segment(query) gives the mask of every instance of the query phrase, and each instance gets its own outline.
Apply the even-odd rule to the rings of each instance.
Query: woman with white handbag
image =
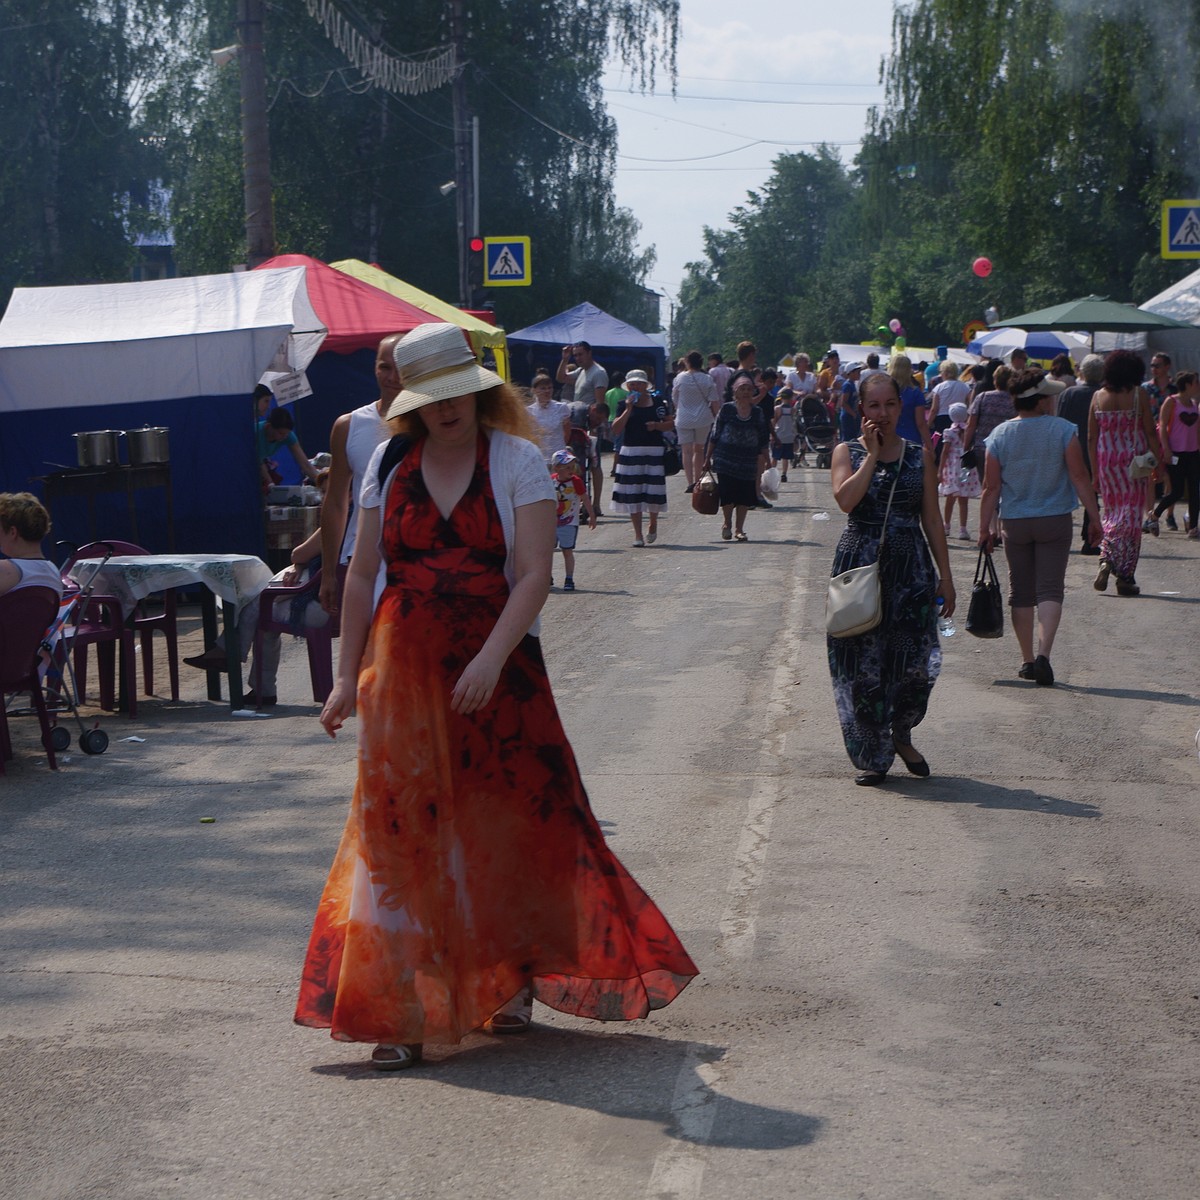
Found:
[[[925,778],[931,769],[911,741],[912,730],[922,720],[942,662],[937,629],[939,597],[945,618],[954,614],[955,598],[947,545],[938,504],[936,471],[930,451],[905,440],[895,431],[902,407],[898,387],[889,375],[870,376],[859,389],[863,431],[857,441],[840,443],[833,452],[831,477],[836,503],[850,517],[835,554],[827,611],[828,655],[837,711],[847,752],[859,771],[854,782],[865,787],[882,784],[897,753],[911,774]]]

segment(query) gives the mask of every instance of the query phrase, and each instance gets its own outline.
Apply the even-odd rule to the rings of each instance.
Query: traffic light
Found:
[[[468,301],[473,306],[477,306],[481,302],[484,271],[485,240],[480,236],[473,236],[468,239],[467,247],[468,279],[469,286],[468,293]]]

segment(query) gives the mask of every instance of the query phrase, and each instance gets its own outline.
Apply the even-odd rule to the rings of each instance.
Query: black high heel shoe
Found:
[[[928,762],[916,751],[911,742],[900,742],[893,736],[893,745],[897,754],[901,759],[909,773],[920,778],[927,778],[930,774],[930,768]],[[906,749],[918,754],[915,761],[906,758],[903,752]]]
[[[886,772],[865,771],[858,774],[854,777],[854,781],[857,785],[864,786],[876,786],[884,782],[887,777]]]

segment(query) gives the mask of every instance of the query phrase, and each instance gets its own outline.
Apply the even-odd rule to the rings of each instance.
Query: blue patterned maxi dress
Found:
[[[902,743],[910,740],[912,729],[924,718],[930,693],[941,667],[935,597],[936,573],[920,523],[923,498],[923,455],[921,446],[906,442],[903,457],[896,463],[879,463],[867,494],[851,513],[836,550],[833,575],[876,561],[891,482],[899,470],[880,567],[882,588],[882,620],[874,630],[852,638],[828,638],[828,657],[837,711],[847,752],[859,770],[886,772],[894,759],[893,732]],[[853,471],[859,468],[867,453],[861,443],[853,442],[848,445]]]

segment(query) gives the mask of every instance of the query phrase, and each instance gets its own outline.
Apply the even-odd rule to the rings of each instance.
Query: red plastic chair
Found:
[[[96,644],[100,680],[101,708],[114,710],[114,662],[116,645],[121,647],[123,676],[126,680],[130,717],[136,716],[136,695],[133,638],[140,637],[142,660],[142,684],[145,695],[154,695],[154,630],[160,630],[165,637],[172,700],[179,700],[178,640],[176,615],[177,603],[174,590],[164,592],[162,610],[155,613],[148,612],[146,600],[138,602],[131,629],[122,623],[120,604],[111,596],[94,595],[72,643],[75,653],[74,668],[81,701],[85,692],[88,644]],[[102,557],[111,550],[113,555],[144,556],[151,552],[129,542],[110,540],[86,544],[74,552],[63,567],[64,575],[77,560]]]
[[[268,586],[259,596],[259,612],[254,647],[254,688],[256,697],[262,697],[261,667],[263,635],[267,633],[289,634],[304,638],[306,642],[314,702],[323,704],[330,694],[333,684],[332,651],[332,639],[340,635],[340,611],[321,627],[297,627],[286,621],[275,620],[274,605],[280,600],[288,600],[307,595],[314,595],[313,603],[318,603],[314,596],[319,592],[322,572],[319,568],[306,582],[291,587],[275,584]]]
[[[14,757],[3,698],[12,693],[29,692],[41,729],[43,743],[51,770],[58,770],[52,742],[52,725],[39,678],[39,648],[50,625],[59,613],[59,597],[52,588],[31,586],[14,590],[0,596],[0,725],[0,775],[5,773],[4,762]]]

